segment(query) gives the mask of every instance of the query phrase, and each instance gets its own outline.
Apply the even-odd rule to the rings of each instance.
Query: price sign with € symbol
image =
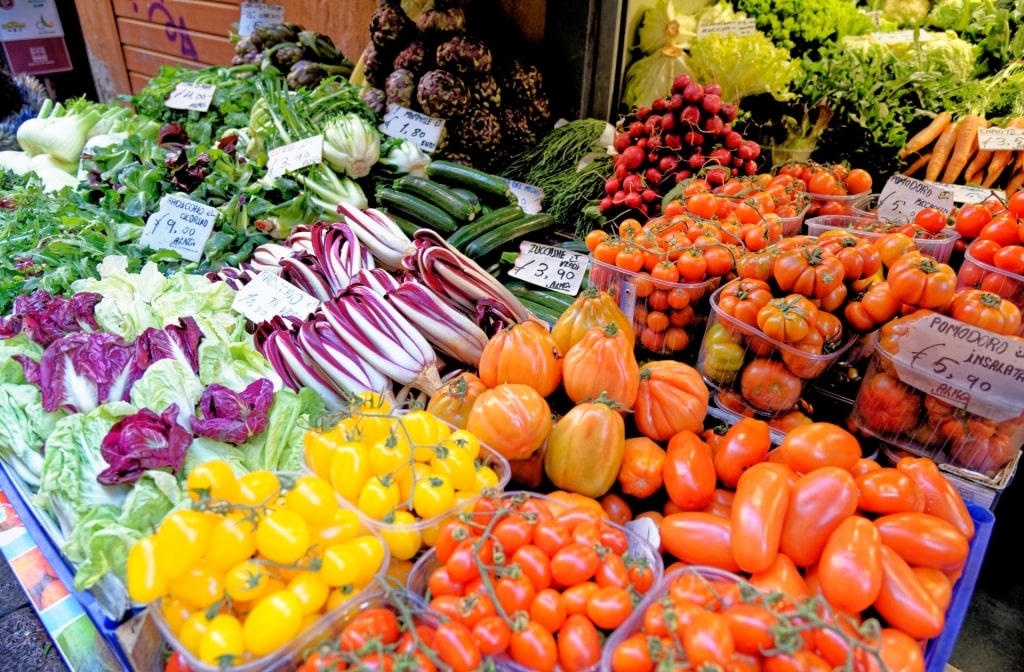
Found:
[[[578,293],[589,264],[588,255],[554,246],[528,242],[522,242],[513,269],[509,270],[509,275],[532,284],[573,296]]]
[[[992,127],[978,129],[978,145],[980,150],[995,151],[1003,150],[1016,151],[1024,151],[1024,128],[1005,128]]]
[[[204,247],[211,234],[219,212],[216,208],[191,200],[181,194],[167,194],[162,197],[157,210],[150,215],[140,238],[140,244],[151,249],[175,251],[187,260],[197,261],[202,257]]]
[[[216,85],[194,82],[179,82],[164,103],[166,107],[174,109],[203,112],[208,111],[216,89]]]
[[[897,174],[888,179],[878,198],[877,215],[879,219],[890,222],[907,223],[913,220],[918,211],[930,207],[935,208],[949,215],[954,206],[954,195],[951,189],[945,188],[941,185],[929,183],[909,177]]]
[[[294,316],[305,320],[320,304],[319,300],[274,274],[263,271],[238,291],[232,303],[232,308],[241,313],[250,321],[256,324],[269,320],[276,316]]]
[[[445,125],[445,120],[429,116],[401,106],[390,104],[383,118],[383,122],[380,126],[380,131],[388,136],[411,141],[428,153],[437,149],[440,138]]]
[[[316,135],[293,143],[272,149],[268,152],[267,169],[267,177],[271,178],[312,165],[320,163],[322,159],[323,143],[323,135]]]

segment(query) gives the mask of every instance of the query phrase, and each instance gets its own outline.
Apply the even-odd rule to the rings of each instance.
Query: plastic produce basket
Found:
[[[855,334],[848,333],[843,345],[830,353],[817,355],[802,351],[787,344],[771,340],[759,328],[746,324],[718,309],[721,288],[711,296],[711,312],[695,366],[713,392],[718,406],[729,409],[730,403],[717,403],[717,397],[724,392],[735,393],[741,397],[752,415],[759,417],[772,417],[788,413],[804,393],[812,388],[818,379],[843,357],[856,341]],[[725,333],[742,348],[743,358],[727,370],[717,371],[713,369],[716,334]],[[789,383],[784,389],[779,386],[771,395],[759,395],[756,399],[749,392],[756,378],[762,371],[771,374],[771,380]]]
[[[958,271],[957,278],[957,289],[970,288],[979,288],[996,294],[1012,302],[1024,312],[1024,276],[1018,275],[975,259],[968,247],[964,254],[964,260]],[[1024,324],[1018,333],[1024,335]]]
[[[671,355],[691,351],[695,339],[701,334],[709,313],[709,296],[721,284],[721,278],[713,277],[699,283],[671,283],[655,280],[648,275],[628,271],[597,260],[591,255],[589,273],[590,285],[608,293],[615,298],[621,310],[633,323],[637,346],[653,353]],[[663,316],[655,319],[652,314]]]
[[[850,215],[854,214],[854,208],[858,202],[863,201],[864,194],[860,194],[840,196],[835,196],[816,194],[810,194],[812,201],[806,216],[813,217],[823,213],[831,215]]]
[[[808,196],[804,196],[806,204],[800,212],[793,216],[781,218],[782,224],[782,233],[783,237],[792,237],[800,234],[802,230],[802,226],[806,216],[812,206],[812,199]]]
[[[805,219],[808,235],[818,236],[827,231],[835,229],[848,230],[851,234],[873,241],[884,235],[887,224],[871,214],[858,214],[854,215],[824,215]],[[949,227],[932,238],[913,238],[916,250],[933,257],[943,263],[948,261],[960,235]]]

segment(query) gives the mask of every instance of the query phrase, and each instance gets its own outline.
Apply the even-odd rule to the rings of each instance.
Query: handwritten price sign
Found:
[[[179,82],[165,101],[165,107],[174,109],[206,112],[209,108],[216,90],[216,85],[192,82]]]
[[[1006,128],[994,128],[987,128],[979,129],[978,134],[978,138],[979,148],[983,150],[1006,150],[1019,151],[1024,150],[1024,129],[1014,128],[1010,129]]]
[[[698,25],[697,32],[697,40],[711,34],[730,34],[738,36],[746,36],[753,35],[756,31],[756,21],[752,19],[741,20],[711,23],[702,23]]]
[[[878,199],[877,212],[879,219],[891,222],[904,223],[912,221],[917,212],[928,207],[935,207],[948,215],[954,207],[954,196],[952,190],[940,185],[932,184],[906,176],[895,174],[888,179]]]
[[[445,120],[433,117],[396,105],[389,105],[379,129],[383,133],[388,136],[408,140],[417,144],[420,148],[429,153],[436,150],[445,124]]]
[[[573,296],[577,294],[580,288],[589,263],[589,256],[554,246],[526,242],[520,244],[520,253],[508,275],[532,284]]]
[[[276,316],[294,316],[304,319],[314,312],[321,302],[317,299],[276,275],[263,271],[237,292],[232,303],[232,308],[241,313],[250,321],[257,324],[271,319]]]
[[[272,149],[268,152],[267,171],[267,176],[272,178],[280,176],[287,172],[296,170],[322,162],[323,135],[316,135],[293,143]]]
[[[161,200],[157,211],[150,215],[140,238],[140,244],[153,249],[175,251],[187,260],[197,261],[201,258],[204,247],[211,234],[219,212],[216,208],[193,201],[181,195],[167,194]]]
[[[509,185],[510,189],[517,199],[520,206],[524,212],[531,214],[536,214],[542,212],[542,202],[544,195],[543,189],[535,186],[512,180],[500,178]]]
[[[939,397],[951,405],[999,422],[1018,416],[1024,408],[1024,400],[1020,393],[1024,380],[1024,348],[1019,341],[987,331],[942,315],[934,315],[911,324],[905,336],[901,338],[899,352],[892,357],[903,382],[929,394]]]
[[[284,22],[285,10],[284,5],[267,4],[260,2],[242,2],[238,33],[242,37],[249,37],[258,25],[278,24]]]

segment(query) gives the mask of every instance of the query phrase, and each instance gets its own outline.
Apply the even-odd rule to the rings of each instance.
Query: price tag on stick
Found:
[[[249,37],[258,25],[276,24],[284,22],[285,10],[284,5],[268,4],[261,2],[242,2],[239,23],[238,34],[243,37]]]
[[[216,86],[212,84],[189,82],[179,82],[164,103],[166,107],[174,109],[206,112],[209,108],[216,90]]]
[[[509,275],[532,284],[573,296],[577,294],[580,288],[589,263],[588,255],[554,246],[528,242],[523,242],[520,246],[520,253],[515,262],[514,268],[509,271]]]
[[[150,215],[140,238],[140,244],[153,249],[173,250],[189,261],[197,261],[201,258],[204,247],[211,234],[219,212],[216,208],[189,199],[183,195],[167,194],[161,198],[158,209]]]
[[[276,316],[295,316],[305,320],[320,305],[319,300],[274,274],[263,271],[238,291],[232,303],[232,308],[241,313],[250,321],[257,324],[271,319]]]
[[[885,221],[903,223],[911,222],[918,211],[928,207],[934,207],[948,215],[954,207],[954,196],[952,190],[940,185],[928,183],[914,178],[896,174],[888,179],[878,199],[877,217]]]
[[[269,150],[267,164],[267,176],[272,178],[280,176],[287,172],[296,170],[321,162],[323,149],[323,135],[316,135],[296,142]]]
[[[396,105],[389,105],[379,129],[382,133],[391,137],[408,140],[415,143],[423,150],[429,153],[437,149],[445,123],[444,119],[429,116],[413,110]]]

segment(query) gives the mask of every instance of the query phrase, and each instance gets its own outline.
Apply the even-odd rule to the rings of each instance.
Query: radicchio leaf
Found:
[[[150,327],[141,333],[135,342],[137,365],[143,372],[152,363],[158,360],[168,358],[177,359],[191,368],[193,372],[199,374],[199,358],[198,347],[204,335],[193,317],[187,316],[179,319],[179,325],[170,325],[162,329]]]
[[[59,338],[46,347],[38,363],[22,354],[13,356],[23,367],[26,380],[40,387],[42,406],[48,413],[63,408],[72,412],[90,412],[100,405],[112,401],[127,401],[131,387],[143,372],[137,365],[134,345],[125,342],[118,334],[102,333],[73,333]]]
[[[100,451],[103,458],[110,466],[97,474],[97,481],[105,486],[123,483],[132,483],[139,479],[146,470],[168,468],[175,474],[182,468],[187,450],[194,438],[189,431],[177,424],[178,406],[172,403],[159,415],[145,408],[134,414],[121,419],[113,425],[101,443]]]
[[[252,436],[263,432],[269,421],[268,414],[274,398],[274,385],[269,379],[262,378],[250,384],[240,393],[220,384],[211,384],[203,392],[199,405],[202,417],[193,417],[191,421],[192,432],[196,435],[238,445],[244,443]]]
[[[29,294],[14,298],[12,314],[8,317],[0,317],[0,338],[9,338],[21,333],[26,333],[31,340],[45,347],[64,334],[99,330],[94,314],[94,307],[103,298],[100,294],[92,292],[81,292],[73,295],[70,299],[63,297],[54,297],[44,290],[38,290]]]

